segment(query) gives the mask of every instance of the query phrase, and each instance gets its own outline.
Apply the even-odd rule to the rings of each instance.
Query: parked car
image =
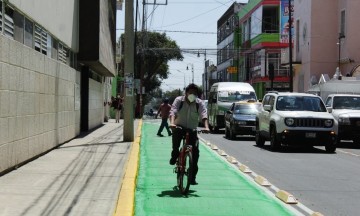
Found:
[[[313,146],[325,146],[326,151],[330,153],[336,151],[337,135],[337,123],[333,116],[328,112],[323,101],[319,96],[303,93],[289,93],[272,92],[265,95],[262,101],[262,105],[263,109],[257,114],[256,121],[256,144],[259,146],[263,146],[266,140],[270,140],[271,150],[278,150],[282,145]]]
[[[328,110],[334,117],[338,122],[338,143],[342,140],[352,140],[355,144],[360,144],[360,95],[344,94],[329,94],[325,101],[325,104]]]
[[[238,135],[255,135],[255,129],[256,115],[259,111],[261,107],[261,103],[254,100],[250,100],[248,101],[244,101],[236,102],[231,105],[229,110],[225,114],[225,137],[230,139],[234,139]]]

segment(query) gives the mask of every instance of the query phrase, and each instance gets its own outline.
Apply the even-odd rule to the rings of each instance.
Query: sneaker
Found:
[[[165,136],[161,134],[157,134],[157,136],[162,137],[163,137]]]
[[[176,161],[176,159],[172,158],[171,158],[169,162],[171,166],[172,165],[175,165]]]

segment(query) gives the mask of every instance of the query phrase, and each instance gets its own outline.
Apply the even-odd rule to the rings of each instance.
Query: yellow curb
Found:
[[[324,216],[324,215],[318,212],[314,212],[310,215],[313,216]]]
[[[297,204],[298,202],[294,196],[287,192],[283,190],[279,190],[276,194],[276,197],[283,201],[284,202],[288,204]]]
[[[116,216],[134,216],[134,204],[135,194],[136,180],[138,172],[139,151],[141,138],[142,119],[140,119],[139,122],[135,140],[131,145],[130,154],[125,166],[126,170],[123,179],[116,206],[115,211],[113,215]]]
[[[240,170],[245,173],[251,173],[252,172],[248,167],[244,165],[240,165],[239,167],[239,171]]]
[[[256,175],[255,182],[256,182],[261,185],[264,186],[271,186],[270,182],[265,178],[259,175],[257,177]]]

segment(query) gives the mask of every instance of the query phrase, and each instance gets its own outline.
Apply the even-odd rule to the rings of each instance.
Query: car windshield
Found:
[[[234,108],[234,113],[236,114],[251,115],[255,115],[259,112],[261,105],[262,104],[236,104]]]
[[[360,97],[350,96],[335,96],[333,100],[333,109],[347,109],[360,110]]]
[[[231,102],[249,100],[256,100],[256,96],[254,92],[246,91],[219,91],[218,96],[218,100],[224,102]]]
[[[304,111],[323,112],[327,112],[325,105],[323,103],[320,98],[316,97],[308,96],[279,96],[277,100],[276,107],[277,110],[290,111]]]

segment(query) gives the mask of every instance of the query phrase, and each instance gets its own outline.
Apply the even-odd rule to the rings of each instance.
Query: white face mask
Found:
[[[189,102],[191,103],[196,100],[196,96],[193,94],[189,94],[187,98],[188,98]]]

